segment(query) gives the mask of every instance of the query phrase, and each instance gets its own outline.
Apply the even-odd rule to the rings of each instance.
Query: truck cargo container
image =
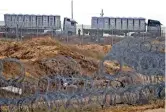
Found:
[[[22,25],[26,28],[30,28],[30,15],[24,15],[24,25]]]
[[[116,30],[121,30],[121,18],[116,18],[115,22],[116,20]]]
[[[44,28],[48,28],[49,27],[48,22],[49,24],[49,20],[48,19],[50,18],[46,15],[42,15],[43,21],[43,26]]]
[[[104,18],[103,17],[99,17],[98,20],[98,27],[99,29],[103,29],[104,27]]]
[[[55,16],[55,29],[60,29],[61,27],[61,20],[60,16]]]
[[[51,15],[49,17],[49,27],[52,28],[54,27],[54,17],[55,16]]]
[[[19,28],[23,27],[24,23],[24,16],[20,14],[20,15],[17,16],[18,22],[18,27],[21,27]]]
[[[111,17],[110,20],[110,28],[111,30],[116,28],[116,25],[115,18]]]
[[[6,27],[12,27],[12,20],[11,22],[12,19],[10,14],[5,14],[4,17]]]
[[[98,28],[98,17],[92,17],[91,22],[91,28]]]
[[[108,17],[104,17],[104,29],[109,30],[110,24],[110,18]]]
[[[127,22],[127,18],[122,18],[122,30],[128,30]]]
[[[41,15],[37,15],[37,26],[38,28],[42,28],[43,26],[43,19]]]
[[[141,32],[145,32],[146,30],[146,22],[144,18],[139,20],[140,22],[140,30]]]
[[[68,18],[64,18],[64,21],[63,26],[65,26],[63,30],[61,28],[61,19],[59,15],[38,15],[20,14],[4,14],[4,18],[5,24],[3,30],[7,30],[8,33],[11,33],[16,36],[24,34],[26,35],[27,34],[45,34],[44,30],[45,31],[50,31],[53,33],[51,34],[56,34],[56,31],[61,31],[62,35],[63,33],[64,35],[66,31],[67,33],[65,34],[71,34],[76,34],[76,26],[77,22],[75,20]]]
[[[140,34],[143,33],[141,34],[148,33],[153,34],[160,36],[159,34],[161,34],[161,25],[156,26],[152,26],[148,25],[147,26],[146,28],[146,22],[145,23],[146,19],[145,18],[125,17],[126,18],[122,17],[121,18],[119,17],[110,17],[109,20],[109,30],[106,28],[108,28],[107,24],[108,25],[107,19],[106,19],[107,21],[105,22],[105,19],[104,20],[104,22],[102,22],[102,19],[100,18],[106,18],[108,17],[104,17],[103,16],[99,17],[95,17],[95,20],[99,19],[98,20],[98,21],[99,22],[94,22],[94,17],[92,17],[92,21],[93,20],[91,24],[93,29],[83,29],[83,32],[85,32],[89,34],[96,34],[96,32],[106,33],[108,34],[123,35],[124,37],[124,33],[126,35],[130,33],[136,33],[141,36]],[[151,33],[153,32],[158,32],[156,33]],[[104,27],[104,28],[101,27],[105,26]],[[145,29],[148,28],[148,30]],[[104,23],[105,24],[101,24],[103,23]],[[93,24],[95,23],[95,25]],[[99,27],[96,27],[97,26]],[[99,28],[101,29],[98,29]]]
[[[37,22],[36,15],[31,15],[31,28],[36,28],[37,26]]]
[[[133,31],[134,29],[134,23],[133,18],[128,18],[128,29],[129,31]]]
[[[13,14],[12,16],[11,14],[11,22],[12,20],[11,24],[12,29],[13,28],[17,27],[17,15]]]
[[[139,31],[140,27],[140,25],[139,20],[141,19],[137,18],[134,18],[134,31]]]

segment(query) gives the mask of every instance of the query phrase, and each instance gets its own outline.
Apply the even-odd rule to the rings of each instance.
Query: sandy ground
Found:
[[[163,108],[158,108],[160,109],[156,109],[150,110],[152,109],[148,110],[142,112],[165,112],[165,109]]]
[[[21,60],[24,64],[26,72],[26,73],[30,74],[34,76],[47,74],[45,70],[43,69],[43,65],[41,65],[41,62],[46,59],[58,57],[57,56],[71,57],[81,66],[82,70],[81,72],[85,74],[89,73],[90,74],[94,73],[98,68],[98,63],[100,59],[104,57],[104,55],[108,52],[111,47],[112,46],[99,45],[95,44],[91,45],[80,45],[76,44],[72,45],[63,44],[56,40],[52,39],[48,37],[44,37],[46,38],[36,38],[28,40],[20,41],[0,40],[0,58],[15,58]],[[5,66],[6,70],[6,71],[10,71],[9,69],[12,65],[10,66],[9,64]],[[9,73],[14,73],[14,71],[12,71]],[[63,63],[63,59],[62,62],[60,63]]]

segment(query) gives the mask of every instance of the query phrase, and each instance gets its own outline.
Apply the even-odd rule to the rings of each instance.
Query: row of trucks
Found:
[[[49,34],[54,35],[68,35],[68,36],[72,35],[76,35],[77,26],[77,22],[73,19],[65,17],[63,20],[63,24],[62,25],[61,18],[59,15],[41,15],[13,14],[4,14],[5,26],[2,28],[6,36],[11,37],[9,36],[21,37],[25,35],[45,35]],[[143,34],[155,37],[161,36],[161,25],[160,21],[156,20],[148,19],[147,23],[145,18],[134,18],[106,17],[92,17],[91,20],[91,28],[83,28],[82,31],[84,36],[86,34],[91,36],[92,37],[98,37],[96,36],[102,37],[104,33],[105,34],[116,35],[126,35],[131,32],[133,32],[132,35],[135,36],[139,36]],[[80,29],[78,29],[79,31],[79,35]]]

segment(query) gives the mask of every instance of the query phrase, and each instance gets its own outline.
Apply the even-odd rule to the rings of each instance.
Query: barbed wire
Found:
[[[158,48],[158,45],[152,43],[151,39],[135,38],[127,38],[113,45],[111,52],[106,55],[103,60],[101,60],[99,68],[99,72],[93,76],[85,76],[80,73],[81,69],[80,65],[71,57],[62,57],[64,56],[44,60],[41,62],[43,66],[47,66],[48,63],[55,63],[58,65],[48,69],[54,71],[45,75],[34,82],[25,80],[25,70],[23,64],[19,60],[11,58],[0,59],[0,105],[8,106],[10,112],[19,111],[26,111],[24,110],[33,111],[36,109],[44,108],[48,110],[55,108],[57,112],[60,110],[60,107],[64,107],[66,109],[70,109],[83,108],[87,106],[93,105],[94,103],[98,105],[102,108],[106,106],[114,105],[122,103],[123,104],[129,104],[131,105],[147,103],[151,100],[165,97],[164,91],[165,85],[164,81],[159,79],[164,77],[165,64],[164,63],[164,54],[160,51],[162,48],[156,50],[153,48]],[[121,67],[126,64],[136,70],[132,72],[123,72],[121,68],[118,73],[112,75],[105,73],[105,69],[104,62],[108,60],[117,60]],[[4,66],[5,62],[12,62],[18,64],[20,67],[20,71],[19,76],[10,79],[6,79],[3,73],[5,69]],[[56,71],[56,67],[62,68],[60,72]],[[61,61],[66,62],[62,65]],[[9,89],[4,89],[5,86]],[[16,94],[12,93],[15,92]]]

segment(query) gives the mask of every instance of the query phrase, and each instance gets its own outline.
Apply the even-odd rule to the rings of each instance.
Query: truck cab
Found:
[[[64,19],[63,26],[63,30],[64,34],[69,35],[69,36],[72,35],[76,35],[76,26],[77,22],[75,20],[65,17]]]
[[[152,34],[152,36],[156,37],[160,37],[161,35],[161,25],[163,25],[159,22],[161,21],[149,19],[148,21],[147,28],[147,32],[151,34]]]

